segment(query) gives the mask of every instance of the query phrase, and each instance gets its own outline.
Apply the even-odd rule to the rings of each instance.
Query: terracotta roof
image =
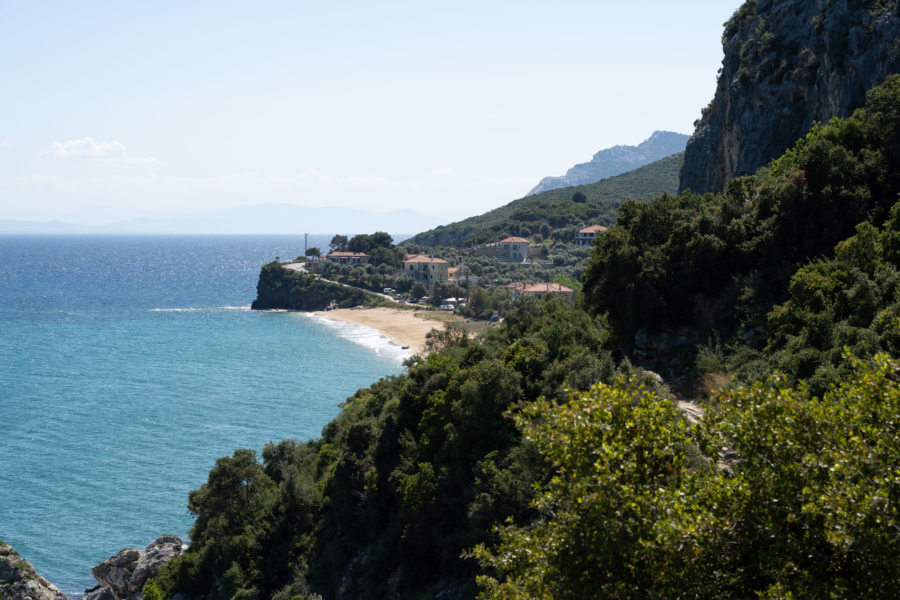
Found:
[[[449,267],[448,270],[448,274],[454,274],[459,272],[461,268],[459,267]]]
[[[509,237],[507,238],[502,240],[498,243],[528,243],[530,242],[526,239],[519,237]]]
[[[578,233],[582,234],[589,233],[597,233],[608,230],[605,226],[595,225],[594,226],[590,226],[580,230]]]
[[[525,285],[524,283],[519,281],[509,283],[504,286],[515,290],[518,289],[524,289]]]
[[[367,257],[367,254],[360,252],[335,251],[330,253],[326,255],[326,259],[328,257]]]
[[[523,293],[536,293],[559,292],[561,293],[566,292],[575,292],[571,288],[555,283],[537,283],[524,286]]]
[[[412,255],[403,262],[408,263],[417,263],[440,264],[449,264],[447,261],[429,256],[421,254],[417,255]]]

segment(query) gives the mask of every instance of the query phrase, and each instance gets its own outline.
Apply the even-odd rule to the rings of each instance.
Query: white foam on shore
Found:
[[[389,358],[401,362],[413,355],[412,350],[403,348],[374,328],[340,321],[316,314],[300,313],[335,332],[337,336],[373,350],[377,355]]]

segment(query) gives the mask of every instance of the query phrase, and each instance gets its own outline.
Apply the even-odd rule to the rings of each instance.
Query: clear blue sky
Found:
[[[0,219],[59,220],[95,224],[138,216],[164,216],[243,204],[288,203],[309,206],[345,206],[384,210],[406,207],[451,220],[480,213],[523,195],[545,175],[559,175],[604,147],[638,143],[659,128],[691,134],[693,122],[713,95],[721,58],[721,26],[740,4],[739,0],[526,1],[382,2],[232,1],[198,2],[2,0],[0,10]]]

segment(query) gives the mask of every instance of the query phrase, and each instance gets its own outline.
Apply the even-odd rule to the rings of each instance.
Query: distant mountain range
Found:
[[[558,177],[546,177],[526,195],[534,195],[549,190],[593,183],[609,177],[625,173],[679,152],[683,152],[690,136],[669,131],[655,131],[648,139],[636,146],[619,145],[597,152],[590,162],[578,164],[568,170],[565,175]]]
[[[144,218],[125,220],[102,226],[83,225],[56,221],[41,222],[31,221],[0,220],[0,234],[296,234],[305,233],[328,234],[344,234],[369,233],[380,230],[395,234],[414,233],[440,225],[441,219],[406,209],[383,212],[368,211],[343,207],[325,207],[315,208],[284,204],[261,204],[240,206],[172,217],[156,219]]]

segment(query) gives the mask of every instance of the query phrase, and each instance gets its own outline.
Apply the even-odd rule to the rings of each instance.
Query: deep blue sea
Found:
[[[303,253],[303,236],[0,236],[0,536],[65,593],[78,593],[94,585],[90,568],[124,547],[143,547],[164,532],[185,538],[193,520],[186,507],[188,491],[200,487],[217,458],[241,448],[261,449],[269,440],[318,438],[323,426],[339,412],[338,405],[356,390],[386,375],[400,373],[405,353],[371,330],[340,324],[296,312],[250,312],[260,266],[278,256],[286,259]],[[310,244],[323,247],[329,238],[311,235]]]

